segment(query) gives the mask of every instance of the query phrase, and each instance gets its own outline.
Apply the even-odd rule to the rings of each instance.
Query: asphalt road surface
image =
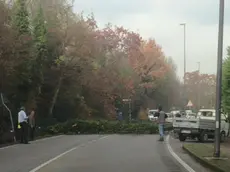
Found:
[[[206,168],[201,164],[198,162],[197,162],[182,149],[183,144],[186,143],[188,143],[201,144],[196,141],[192,140],[186,140],[185,142],[181,142],[177,139],[173,138],[175,137],[170,137],[169,142],[171,146],[171,147],[176,154],[188,165],[195,171],[198,172],[212,172],[211,170]],[[212,144],[211,142],[210,144]]]
[[[75,171],[84,172],[186,172],[184,168],[180,166],[177,162],[171,155],[167,149],[166,143],[157,141],[158,137],[157,135],[111,135],[107,136],[91,135],[80,135],[76,136],[61,136],[44,140],[40,140],[27,145],[17,145],[3,149],[0,149],[0,171],[3,172],[77,172]]]

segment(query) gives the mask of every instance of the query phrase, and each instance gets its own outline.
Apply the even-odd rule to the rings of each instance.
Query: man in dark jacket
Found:
[[[162,110],[162,106],[159,106],[158,108],[158,112],[156,112],[154,116],[157,117],[158,117],[158,118],[157,122],[158,120],[159,133],[160,137],[159,141],[164,141],[164,131],[165,119],[168,117],[166,113]]]

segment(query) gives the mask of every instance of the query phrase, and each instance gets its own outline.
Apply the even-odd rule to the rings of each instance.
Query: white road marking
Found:
[[[56,160],[57,160],[63,156],[75,150],[81,148],[79,147],[83,147],[89,144],[99,140],[104,139],[110,136],[104,136],[98,139],[95,139],[88,142],[82,144],[70,149],[55,157],[47,161],[35,168],[28,172],[36,172],[45,166],[46,166]]]
[[[185,162],[174,152],[169,142],[169,136],[170,138],[169,134],[166,139],[166,144],[168,149],[170,153],[183,167],[189,172],[197,172],[194,170]]]
[[[48,137],[42,139],[34,140],[36,141],[31,141],[31,143],[34,143],[43,141],[57,138],[64,136],[65,135],[60,135],[56,136]],[[0,148],[0,150],[2,150],[15,147],[19,145],[18,143],[4,147]]]

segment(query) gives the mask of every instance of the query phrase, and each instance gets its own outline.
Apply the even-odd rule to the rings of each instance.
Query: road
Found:
[[[183,143],[190,143],[201,144],[196,142],[198,141],[190,140],[186,140],[186,142],[181,142],[177,139],[174,139],[174,137],[170,137],[169,142],[171,147],[178,156],[188,165],[195,171],[198,172],[212,172],[211,170],[204,167],[204,166],[197,162],[182,149]],[[209,143],[211,144],[214,142]]]
[[[107,171],[114,172],[139,172],[143,171],[148,172],[186,172],[183,167],[179,165],[175,159],[171,155],[167,149],[166,143],[157,141],[158,137],[157,135],[111,135],[107,136],[91,135],[78,135],[76,136],[62,136],[34,142],[28,145],[17,145],[3,149],[0,149],[0,162],[1,172],[74,172],[78,171],[85,172],[103,172]]]

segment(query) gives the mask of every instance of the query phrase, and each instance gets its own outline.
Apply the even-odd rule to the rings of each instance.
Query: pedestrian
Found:
[[[28,138],[27,140],[28,132],[28,125],[27,120],[28,118],[25,112],[25,108],[23,107],[21,107],[19,112],[18,115],[18,122],[20,126],[21,129],[19,130],[21,130],[20,135],[20,142],[26,144],[28,144]]]
[[[29,118],[29,127],[30,139],[33,140],[34,140],[35,125],[35,110],[33,107],[32,109],[28,118]]]
[[[162,110],[162,106],[160,106],[158,107],[158,111],[159,112],[155,113],[155,116],[159,117],[158,118],[157,122],[158,120],[159,133],[160,137],[159,141],[164,141],[164,131],[165,119],[167,118],[167,114]]]
[[[118,115],[120,116],[118,117],[120,122],[121,121],[123,120],[123,114],[120,110]]]

